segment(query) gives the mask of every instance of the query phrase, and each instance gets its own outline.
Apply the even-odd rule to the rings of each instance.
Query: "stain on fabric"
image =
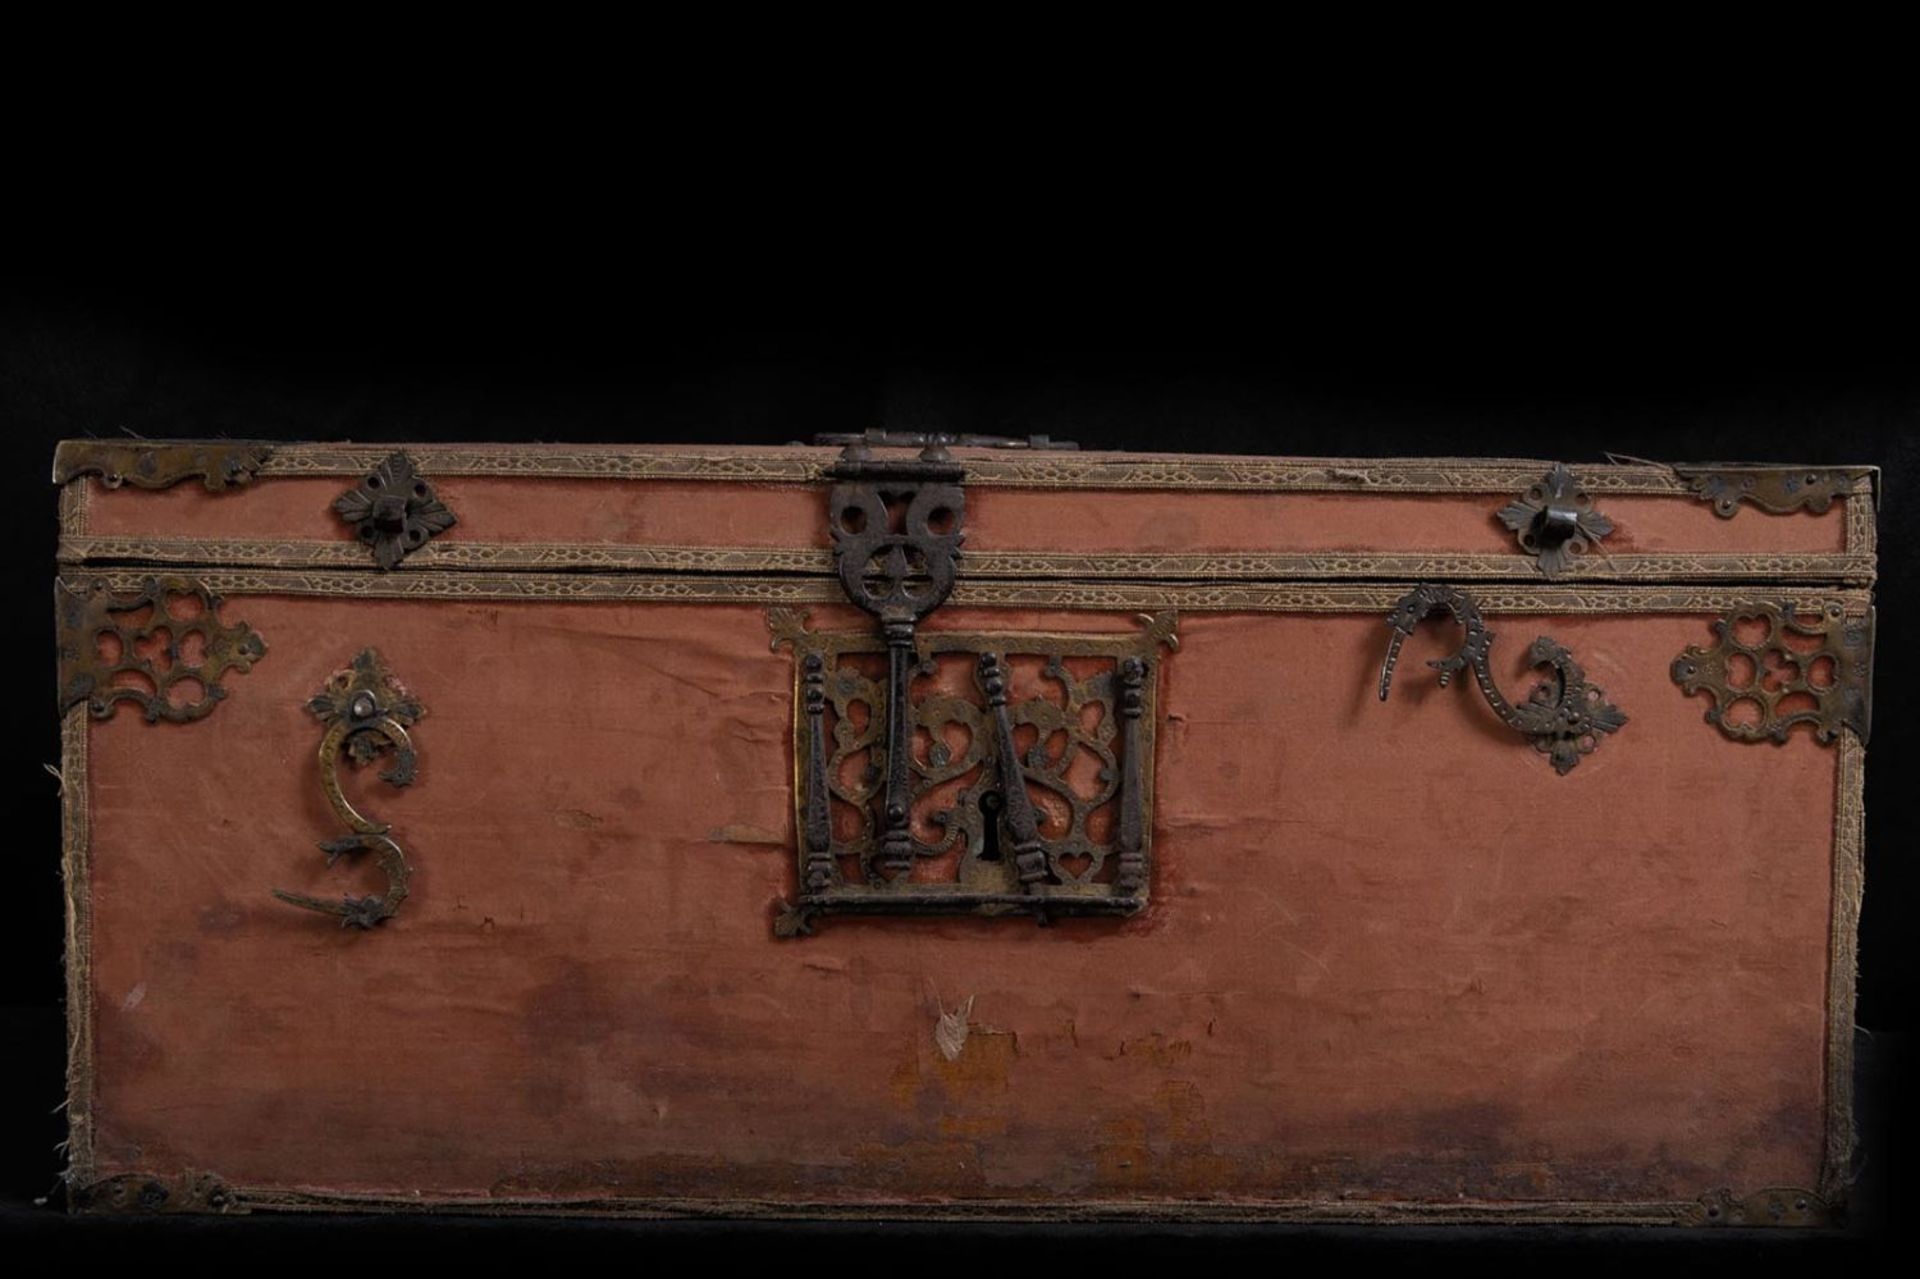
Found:
[[[202,907],[198,913],[198,926],[204,932],[216,934],[229,934],[238,929],[244,920],[244,914],[231,902],[224,899],[216,903]]]
[[[949,1099],[973,1099],[1003,1095],[1009,1090],[1009,1072],[1018,1052],[1017,1037],[1013,1032],[975,1026],[970,1029],[964,1051],[952,1060],[938,1059],[934,1060],[934,1077],[942,1086]]]
[[[784,846],[787,840],[784,834],[762,827],[746,824],[731,824],[712,829],[707,837],[710,842],[721,843],[771,845]]]
[[[1191,1057],[1193,1050],[1191,1042],[1180,1039],[1169,1039],[1158,1031],[1121,1042],[1116,1058],[1135,1058],[1162,1068],[1170,1068]]]

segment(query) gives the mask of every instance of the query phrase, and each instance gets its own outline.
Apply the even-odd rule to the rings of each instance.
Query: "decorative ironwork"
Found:
[[[1761,601],[1736,605],[1711,626],[1720,639],[1709,648],[1690,646],[1672,663],[1671,676],[1688,696],[1704,690],[1713,700],[1704,717],[1735,741],[1784,743],[1795,724],[1810,723],[1819,743],[1833,743],[1843,726],[1851,727],[1864,743],[1871,729],[1871,680],[1875,622],[1873,610],[1852,618],[1840,603],[1830,603],[1812,619],[1802,618],[1793,605]]]
[[[1741,1197],[1724,1188],[1705,1194],[1684,1216],[1681,1224],[1696,1227],[1831,1227],[1839,1224],[1840,1211],[1825,1198],[1811,1191],[1789,1187],[1763,1189]]]
[[[1045,434],[1037,433],[1022,437],[984,434],[898,431],[870,429],[860,433],[817,433],[811,442],[816,446],[873,448],[878,447],[923,449],[955,447],[1045,451],[1078,451],[1079,445],[1073,441],[1055,440]]]
[[[58,612],[59,706],[63,712],[83,702],[94,719],[110,719],[121,702],[137,703],[149,723],[165,720],[181,724],[205,717],[228,692],[219,679],[229,670],[245,672],[266,653],[265,640],[244,622],[225,626],[217,616],[222,600],[198,580],[172,576],[144,578],[132,594],[116,595],[97,581],[77,589],[62,581],[56,583]]]
[[[1859,480],[1872,474],[1871,468],[1811,467],[1735,464],[1714,464],[1700,467],[1672,467],[1674,474],[1688,484],[1689,490],[1712,505],[1716,516],[1731,519],[1738,513],[1741,502],[1748,502],[1771,514],[1786,514],[1802,509],[1824,514],[1836,498],[1848,495]]]
[[[423,477],[405,452],[395,452],[334,503],[334,509],[343,519],[355,525],[358,538],[371,548],[376,564],[385,571],[395,568],[407,555],[425,545],[428,539],[456,525],[456,517],[437,497],[431,483]]]
[[[352,831],[347,837],[319,843],[330,867],[343,855],[372,852],[388,880],[386,893],[357,897],[347,895],[336,901],[275,889],[274,896],[294,906],[340,916],[341,926],[368,929],[394,915],[407,895],[411,869],[400,846],[390,836],[391,824],[368,819],[353,808],[343,793],[338,774],[338,760],[343,749],[356,766],[370,764],[390,750],[394,761],[379,777],[395,787],[409,786],[417,774],[417,756],[407,729],[425,714],[425,708],[397,681],[375,650],[368,648],[354,658],[350,668],[337,672],[307,706],[327,727],[318,752],[322,790],[336,815]]]
[[[1144,795],[1147,785],[1140,741],[1141,721],[1145,713],[1147,665],[1140,657],[1128,656],[1120,660],[1117,671],[1120,690],[1118,712],[1121,724],[1122,744],[1123,794]],[[1115,843],[1118,853],[1117,890],[1125,895],[1143,892],[1149,875],[1146,856],[1143,804],[1123,804]]]
[[[114,441],[66,440],[56,447],[53,482],[63,485],[82,475],[97,475],[108,489],[129,483],[142,489],[162,490],[189,478],[201,478],[207,490],[217,492],[248,484],[273,452],[273,445],[257,442]]]
[[[1126,915],[1145,907],[1150,881],[1154,703],[1160,647],[1177,648],[1177,617],[1149,614],[1131,634],[990,634],[937,631],[916,635],[907,651],[907,695],[896,707],[879,659],[898,651],[886,636],[867,632],[813,632],[793,610],[771,610],[773,644],[791,643],[796,651],[796,743],[800,897],[775,919],[780,937],[808,933],[815,918],[830,914]],[[893,730],[907,746],[901,788],[888,788],[882,765]],[[907,836],[903,858],[887,837],[896,827]],[[886,808],[897,796],[906,820],[897,824]]]
[[[825,693],[825,660],[820,653],[808,653],[801,663],[807,735],[803,753],[795,753],[805,760],[806,774],[803,784],[803,816],[802,825],[804,844],[801,880],[805,893],[817,893],[829,888],[834,878],[830,804],[824,731]]]
[[[1529,487],[1524,493],[1497,513],[1502,522],[1515,533],[1521,549],[1536,557],[1539,569],[1550,576],[1569,568],[1573,558],[1590,550],[1615,529],[1611,520],[1597,511],[1589,494],[1580,487],[1565,464],[1555,463],[1541,481]]]
[[[1439,684],[1446,687],[1454,672],[1469,668],[1484,698],[1505,724],[1529,738],[1536,750],[1549,756],[1557,774],[1565,775],[1598,746],[1603,735],[1615,732],[1627,722],[1627,716],[1605,700],[1604,691],[1587,683],[1584,672],[1566,648],[1545,635],[1533,641],[1528,654],[1530,666],[1552,668],[1554,679],[1536,684],[1524,702],[1511,704],[1499,690],[1491,672],[1489,653],[1495,634],[1487,629],[1476,603],[1464,592],[1448,586],[1422,584],[1400,600],[1387,617],[1393,635],[1380,675],[1379,698],[1386,701],[1403,643],[1425,617],[1444,610],[1465,630],[1465,640],[1452,655],[1426,663],[1439,672]]]
[[[993,743],[995,758],[1002,773],[998,794],[1007,832],[1012,835],[1015,870],[1022,891],[1036,892],[1050,870],[1040,840],[1039,828],[1014,735],[1012,715],[1008,707],[1007,676],[1000,653],[988,651],[978,655],[979,680],[993,721]],[[1058,678],[1059,662],[1057,657],[1049,663],[1048,674]],[[1112,760],[1108,759],[1102,773],[1110,775]]]
[[[877,459],[865,443],[850,444],[831,473],[838,481],[830,491],[830,523],[836,572],[850,601],[879,619],[887,642],[889,694],[882,707],[889,718],[886,745],[884,827],[881,856],[890,872],[901,873],[910,863],[908,674],[917,623],[950,595],[963,540],[964,495],[960,483],[963,473],[940,445],[930,444],[914,459]]]

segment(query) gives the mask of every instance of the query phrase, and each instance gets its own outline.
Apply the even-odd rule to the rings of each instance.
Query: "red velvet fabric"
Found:
[[[1425,495],[1077,490],[1070,492],[970,486],[967,495],[967,546],[977,551],[1292,552],[1335,551],[1516,553],[1514,537],[1494,516],[1504,499],[1487,494]],[[803,486],[671,481],[565,480],[455,476],[436,481],[436,489],[461,521],[438,540],[746,547],[826,546],[828,538],[819,490]],[[350,485],[342,478],[277,477],[247,489],[214,494],[192,483],[161,491],[92,488],[89,529],[100,535],[276,539],[349,540],[353,532],[331,510],[331,502]],[[1834,553],[1844,549],[1844,499],[1824,513],[1771,517],[1750,510],[1728,521],[1692,497],[1609,495],[1598,504],[1617,526],[1603,544],[1609,553]]]
[[[129,711],[91,728],[93,1009],[98,1173],[208,1171],[244,1187],[489,1197],[732,1196],[856,1205],[898,1199],[1689,1200],[1712,1188],[1816,1184],[1821,1131],[1835,753],[1799,736],[1781,748],[1736,744],[1702,721],[1704,703],[1681,696],[1666,669],[1684,645],[1712,639],[1704,616],[1495,616],[1495,665],[1512,696],[1525,691],[1521,654],[1537,633],[1572,649],[1631,722],[1565,778],[1496,721],[1470,685],[1441,690],[1421,664],[1443,640],[1424,632],[1409,643],[1393,701],[1374,696],[1386,632],[1377,615],[1189,614],[1163,667],[1151,909],[1131,921],[829,920],[807,939],[775,940],[774,903],[793,892],[792,655],[769,651],[764,610],[742,606],[232,598],[272,648],[207,721],[149,726]],[[373,783],[371,769],[349,779],[361,808],[391,822],[417,867],[400,915],[369,935],[281,904],[273,887],[330,895],[376,884],[371,870],[327,869],[315,843],[339,835],[317,777],[319,733],[304,703],[363,646],[375,645],[426,705],[419,781],[405,792]],[[789,538],[814,523],[766,508],[768,492],[550,487],[519,515],[472,499],[481,482],[448,481],[465,537]],[[331,481],[206,502],[191,489],[101,501],[101,513],[149,506],[154,530],[332,534]],[[1045,538],[1031,546],[1325,535],[1320,520],[1046,522]],[[1716,521],[1703,505],[1613,502],[1626,527],[1670,510],[1673,532],[1730,536],[1830,530],[1838,519]],[[1131,629],[1131,618],[948,609],[931,624],[958,629]],[[1395,499],[1404,509],[1447,514],[1419,543],[1497,544],[1480,499]],[[1039,539],[1040,495],[978,495],[980,541]],[[1154,500],[1196,512],[1338,508],[1345,499],[1190,496]],[[936,1019],[970,1006],[971,1034],[954,1061],[935,1046]],[[732,513],[708,522],[649,523],[666,509]],[[815,611],[828,628],[871,624],[845,608]]]

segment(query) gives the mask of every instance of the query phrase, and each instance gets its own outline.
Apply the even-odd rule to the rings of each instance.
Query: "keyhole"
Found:
[[[979,806],[984,818],[983,842],[980,860],[997,862],[1001,860],[1000,837],[1000,811],[1003,806],[1001,796],[996,792],[988,792],[979,799]]]

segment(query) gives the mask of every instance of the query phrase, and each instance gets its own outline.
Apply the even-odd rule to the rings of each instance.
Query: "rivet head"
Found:
[[[356,719],[366,719],[372,717],[377,709],[377,701],[371,692],[363,690],[354,696],[350,705],[350,713]]]

